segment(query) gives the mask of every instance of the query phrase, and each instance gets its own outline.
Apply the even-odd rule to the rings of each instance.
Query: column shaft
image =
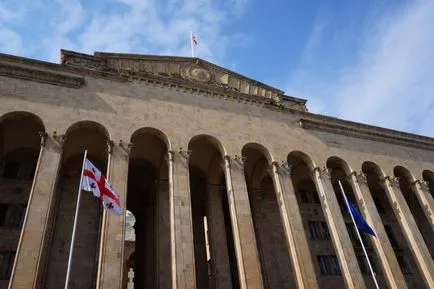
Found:
[[[170,211],[169,188],[169,183],[166,181],[159,181],[157,188],[156,197],[157,243],[156,241],[157,251],[157,289],[171,289],[171,273],[170,238],[167,237],[170,236]]]
[[[428,288],[434,288],[434,262],[430,255],[427,247],[415,221],[407,204],[400,188],[398,180],[392,177],[387,176],[383,180],[386,193],[390,203],[391,203],[395,214],[411,250],[424,281]]]
[[[331,233],[332,240],[340,263],[341,269],[347,288],[366,288],[355,254],[352,243],[349,237],[341,211],[331,182],[330,175],[326,168],[324,171],[317,167],[313,170],[316,187],[321,201],[322,210],[323,209],[327,224]]]
[[[318,284],[309,249],[298,204],[295,193],[289,170],[285,170],[279,167],[275,161],[272,165],[272,174],[281,216],[282,216],[283,225],[291,257],[292,265],[297,283],[297,288],[318,288]]]
[[[351,186],[358,202],[358,205],[363,216],[367,222],[373,229],[377,237],[371,238],[371,240],[377,253],[378,259],[381,264],[388,286],[392,289],[396,289],[407,288],[405,280],[396,258],[395,253],[391,245],[383,225],[382,220],[378,212],[369,189],[365,175],[358,175],[354,172],[348,176]]]
[[[171,223],[171,239],[172,269],[172,275],[173,289],[195,289],[196,287],[194,248],[191,200],[190,191],[188,155],[184,155],[180,152],[169,152],[169,176]]]
[[[228,197],[236,253],[241,289],[258,289],[263,287],[262,277],[255,236],[249,200],[242,161],[234,161],[232,167],[229,161],[229,157],[225,155],[224,159],[225,173]]]
[[[426,217],[430,225],[432,230],[434,231],[434,199],[431,194],[429,190],[428,184],[424,181],[416,180],[416,181],[412,183],[412,191],[415,193],[418,200],[420,204],[424,211]]]
[[[100,250],[98,272],[98,279],[97,288],[109,289],[110,288],[122,288],[122,277],[124,268],[123,261],[123,254],[125,227],[126,207],[127,180],[128,174],[128,164],[129,158],[128,153],[123,148],[116,146],[112,146],[109,150],[109,155],[108,180],[119,195],[121,200],[121,215],[118,216],[105,210],[103,212],[103,223],[101,231]]]
[[[34,288],[37,286],[41,272],[43,269],[42,259],[47,235],[47,230],[50,220],[50,213],[61,160],[61,149],[63,140],[58,143],[44,134],[41,144],[41,148],[32,188],[29,199],[26,215],[17,250],[14,269],[10,281],[9,288],[14,289],[22,288],[23,289]]]
[[[226,230],[221,196],[222,190],[222,186],[212,186],[208,186],[207,199],[207,212],[209,239],[211,251],[212,273],[212,282],[213,286],[210,288],[221,289],[231,289],[232,287],[231,273],[230,269]]]

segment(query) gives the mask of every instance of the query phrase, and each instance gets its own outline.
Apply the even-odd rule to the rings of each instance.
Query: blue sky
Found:
[[[197,56],[283,90],[289,95],[306,98],[310,112],[335,116],[341,118],[434,137],[434,1],[368,0],[267,0],[100,0],[0,0],[0,52],[55,62],[59,62],[59,53],[61,48],[87,53],[102,51],[190,56],[189,31],[193,30],[199,42],[196,51]]]

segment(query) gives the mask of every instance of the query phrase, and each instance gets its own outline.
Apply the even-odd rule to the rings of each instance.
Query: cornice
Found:
[[[299,123],[302,128],[307,129],[321,131],[353,137],[357,138],[366,139],[410,147],[434,151],[434,138],[427,137],[398,131],[364,124],[352,122],[325,116],[310,114],[312,113],[305,113],[304,117],[300,118]]]
[[[84,83],[84,78],[79,76],[73,76],[61,74],[44,70],[36,69],[32,67],[27,67],[9,64],[0,62],[0,75],[10,77],[50,84],[68,87],[73,88],[80,88]]]
[[[81,87],[84,83],[84,76],[88,75],[97,78],[122,82],[141,81],[149,85],[159,86],[182,91],[201,94],[210,97],[215,97],[261,106],[274,111],[298,116],[300,126],[305,129],[321,131],[353,137],[372,140],[434,151],[434,138],[358,123],[327,116],[313,114],[302,109],[305,104],[306,100],[284,95],[280,102],[262,97],[231,90],[215,86],[211,87],[204,84],[191,82],[183,79],[179,79],[161,75],[142,73],[121,72],[117,73],[105,71],[100,71],[90,68],[68,66],[0,53],[0,75],[10,77],[75,88]],[[83,54],[85,56],[95,60],[94,56]]]
[[[242,78],[257,85],[268,89],[275,92],[280,95],[284,95],[284,91],[276,88],[243,75],[220,66],[197,57],[187,57],[173,56],[157,55],[135,54],[115,53],[99,52],[95,52],[93,56],[66,50],[61,50],[62,55],[76,55],[82,57],[96,57],[102,60],[109,59],[119,59],[142,60],[155,60],[177,62],[193,62],[197,64],[204,64],[208,67],[210,67],[217,71],[223,72],[228,74]]]

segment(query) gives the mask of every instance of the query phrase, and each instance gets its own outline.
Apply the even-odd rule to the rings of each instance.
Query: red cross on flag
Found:
[[[99,198],[102,202],[104,207],[108,210],[113,212],[118,215],[122,214],[121,213],[121,207],[120,198],[113,188],[108,182],[102,173],[86,158],[84,165],[83,178],[81,186],[81,189],[87,191],[92,192],[95,197]]]

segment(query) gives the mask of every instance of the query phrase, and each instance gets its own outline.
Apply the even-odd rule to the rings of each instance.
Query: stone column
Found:
[[[194,246],[191,201],[189,178],[189,152],[181,151],[177,152],[169,151],[169,188],[170,196],[171,230],[171,244],[172,266],[172,289],[196,289]]]
[[[156,220],[157,240],[156,244],[157,248],[157,271],[156,269],[157,277],[157,289],[171,289],[171,254],[170,247],[171,249],[170,238],[167,237],[170,236],[170,210],[169,187],[168,181],[158,181],[156,195]]]
[[[103,209],[103,218],[101,232],[99,260],[97,284],[97,288],[109,289],[110,288],[122,288],[123,262],[123,254],[125,227],[126,209],[127,177],[128,177],[129,147],[114,146],[113,142],[109,142],[109,166],[107,171],[108,181],[120,196],[121,204],[121,215],[118,216]]]
[[[416,180],[415,182],[411,183],[411,188],[414,193],[415,193],[418,200],[420,204],[424,211],[426,217],[428,221],[431,226],[432,230],[434,230],[434,199],[430,193],[428,184],[426,181]]]
[[[45,132],[41,134],[41,147],[33,183],[28,202],[27,210],[20,239],[17,249],[14,268],[9,284],[9,288],[14,289],[23,289],[34,288],[37,286],[39,277],[43,270],[42,258],[43,258],[49,222],[52,203],[60,166],[62,148],[65,140],[65,136],[50,138]]]
[[[276,195],[278,203],[289,250],[291,257],[292,265],[297,284],[297,288],[301,289],[314,288],[318,288],[318,284],[309,249],[298,204],[290,174],[290,169],[286,169],[279,167],[277,163],[273,161],[271,171],[276,191]]]
[[[331,181],[330,175],[328,169],[321,169],[317,166],[313,171],[315,183],[321,202],[321,204],[331,236],[341,269],[347,288],[366,288],[354,251],[353,246],[348,234],[345,224]]]
[[[422,236],[400,188],[398,178],[387,176],[382,180],[384,189],[391,204],[394,212],[403,232],[411,250],[420,272],[423,279],[428,288],[434,288],[434,262],[430,254]]]
[[[230,213],[233,231],[234,241],[241,289],[254,289],[263,288],[261,269],[258,254],[253,223],[249,200],[244,173],[244,161],[236,157],[231,164],[228,156],[224,156],[224,169],[226,181],[229,206]]]
[[[232,284],[229,257],[227,245],[227,240],[225,222],[224,218],[221,192],[222,194],[222,186],[217,186],[209,185],[207,192],[207,216],[209,236],[209,240],[211,252],[212,272],[212,284],[211,288],[216,289],[232,289]]]
[[[381,264],[385,278],[388,284],[388,288],[395,289],[407,288],[405,280],[396,258],[395,254],[385,230],[380,216],[373,200],[367,181],[365,174],[353,172],[347,177],[356,197],[360,211],[367,222],[373,229],[377,237],[370,238],[377,253],[378,259]]]

